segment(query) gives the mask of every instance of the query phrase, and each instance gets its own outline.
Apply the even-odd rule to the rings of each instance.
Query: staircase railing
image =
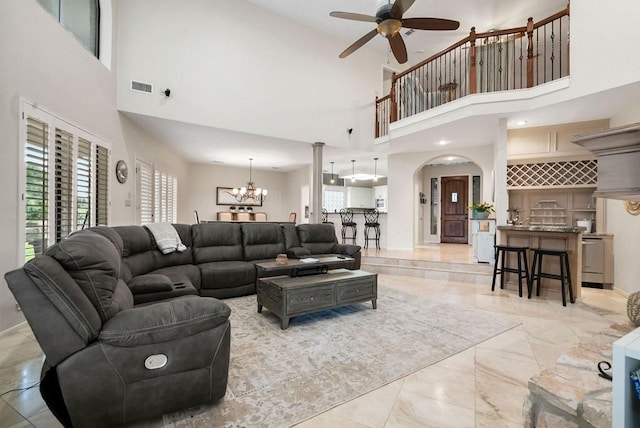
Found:
[[[476,34],[474,26],[467,37],[410,68],[392,76],[390,94],[376,99],[376,137],[387,135],[390,123],[408,117],[470,94],[503,91],[533,87],[569,75],[569,6],[563,10],[536,23],[530,17],[525,26]]]

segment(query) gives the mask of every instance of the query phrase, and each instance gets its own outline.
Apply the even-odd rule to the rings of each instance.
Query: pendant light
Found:
[[[377,182],[378,178],[377,177],[377,162],[379,158],[377,157],[375,158],[374,159],[374,176],[373,181],[376,182]]]
[[[356,180],[355,179],[355,160],[351,160],[352,164],[352,174],[351,181],[353,184]]]
[[[335,183],[334,174],[334,161],[330,162],[331,166],[331,176],[330,183],[333,184]]]

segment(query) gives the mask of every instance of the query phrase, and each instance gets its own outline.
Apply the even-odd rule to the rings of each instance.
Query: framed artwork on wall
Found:
[[[217,187],[216,198],[216,204],[219,205],[242,206],[262,206],[262,197],[256,198],[258,199],[248,198],[243,201],[239,202],[236,198],[232,191],[234,189],[230,187]]]

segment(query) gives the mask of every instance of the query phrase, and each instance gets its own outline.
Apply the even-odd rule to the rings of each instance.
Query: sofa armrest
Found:
[[[144,275],[140,275],[133,278],[127,283],[127,285],[133,294],[140,294],[153,293],[173,290],[173,283],[166,275],[158,274],[148,274]]]
[[[343,255],[352,256],[359,252],[361,250],[361,246],[357,245],[347,244],[336,244],[335,247],[335,253]]]
[[[301,247],[293,247],[288,249],[287,249],[286,253],[288,258],[298,259],[310,256],[312,252],[308,249]]]
[[[104,323],[103,328],[99,336],[101,342],[120,347],[132,347],[170,341],[176,339],[196,334],[211,329],[226,322],[230,315],[230,308],[222,302],[214,298],[193,296],[185,296],[180,298],[125,310],[118,313]]]

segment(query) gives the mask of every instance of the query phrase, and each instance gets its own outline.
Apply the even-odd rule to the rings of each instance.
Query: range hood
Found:
[[[574,136],[571,141],[593,152],[597,156],[598,166],[597,191],[594,192],[594,196],[599,197],[640,202],[640,123],[624,126],[588,134]]]

